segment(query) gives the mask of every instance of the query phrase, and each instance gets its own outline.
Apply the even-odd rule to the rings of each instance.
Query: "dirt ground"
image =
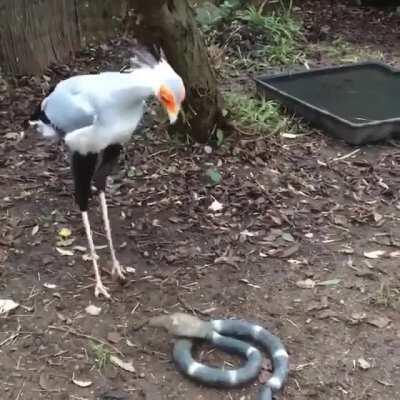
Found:
[[[180,146],[171,142],[157,125],[146,130],[147,135],[131,144],[111,182],[109,192],[111,221],[121,263],[137,270],[128,274],[128,283],[123,287],[111,280],[106,271],[110,268],[107,249],[98,249],[104,278],[112,293],[112,302],[94,298],[92,266],[85,256],[85,235],[72,196],[72,182],[66,153],[60,144],[49,145],[30,135],[21,140],[18,134],[36,99],[40,97],[42,80],[23,78],[11,80],[0,103],[0,155],[0,298],[12,299],[21,305],[7,315],[0,315],[0,391],[2,400],[167,399],[197,400],[254,399],[258,383],[236,391],[206,389],[180,376],[171,360],[172,340],[163,332],[139,325],[149,317],[165,312],[188,311],[205,318],[239,317],[260,323],[282,338],[290,354],[290,376],[280,399],[392,400],[400,397],[400,227],[400,150],[396,142],[353,148],[311,129],[308,135],[293,137],[235,137],[209,155],[202,146]],[[54,66],[48,71],[52,81],[72,73],[107,67],[111,59],[119,69],[124,42],[117,48],[104,46],[91,52],[83,52],[72,66]],[[358,38],[373,14],[381,22],[371,43],[379,47],[390,27],[392,49],[400,46],[399,32],[377,11],[341,8],[343,25],[333,22],[327,31],[343,30],[353,12],[359,14],[352,28]],[[320,4],[326,2],[305,2],[299,13],[304,16],[310,33],[330,21],[320,16]],[[93,197],[90,215],[97,246],[106,245],[97,199]],[[131,360],[136,372],[127,371],[108,362],[110,344],[112,353],[125,361]],[[225,356],[203,348],[198,357],[216,364]],[[211,185],[205,171],[217,167],[223,177],[219,185]],[[85,310],[91,303],[102,309],[99,316],[88,315]],[[62,228],[71,229],[72,235],[62,242],[57,232]],[[218,213],[208,209],[215,199],[224,206]],[[384,47],[387,58],[400,67],[389,46]],[[72,380],[93,382],[89,387],[81,387]],[[102,349],[93,347],[99,339],[108,345]],[[320,38],[310,35],[310,42]]]

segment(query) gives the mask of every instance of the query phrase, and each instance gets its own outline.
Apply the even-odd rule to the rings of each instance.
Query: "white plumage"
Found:
[[[158,51],[152,53],[144,48],[136,48],[135,53],[136,58],[131,60],[136,66],[128,72],[105,72],[97,74],[75,76],[60,82],[41,103],[31,119],[30,124],[46,138],[58,138],[64,140],[72,154],[72,167],[74,178],[76,200],[81,210],[95,274],[96,282],[95,294],[110,297],[107,289],[102,283],[97,263],[87,210],[92,178],[100,192],[100,201],[106,234],[108,240],[113,266],[112,273],[124,279],[124,271],[117,260],[112,240],[105,195],[106,178],[118,158],[121,148],[131,137],[143,115],[145,100],[151,96],[157,97],[166,109],[171,123],[175,122],[185,96],[185,88],[182,80],[164,58],[162,53]]]

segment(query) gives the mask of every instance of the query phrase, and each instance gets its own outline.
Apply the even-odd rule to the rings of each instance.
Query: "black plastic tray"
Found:
[[[267,98],[276,100],[284,105],[289,111],[293,112],[324,131],[331,136],[342,139],[348,143],[358,145],[395,137],[400,134],[400,72],[384,64],[376,62],[366,62],[361,63],[268,76],[265,75],[255,79],[259,92]]]

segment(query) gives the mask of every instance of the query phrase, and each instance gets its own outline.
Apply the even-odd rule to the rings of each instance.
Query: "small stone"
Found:
[[[212,152],[213,151],[211,146],[207,145],[205,147],[204,145],[204,150],[206,154],[211,154]]]
[[[366,360],[363,358],[359,358],[357,361],[357,363],[360,369],[365,370],[367,370],[371,368],[371,364]]]

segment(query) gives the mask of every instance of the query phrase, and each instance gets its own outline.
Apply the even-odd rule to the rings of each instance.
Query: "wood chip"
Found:
[[[110,332],[109,334],[108,332],[107,339],[108,341],[115,344],[120,342],[122,338],[120,334],[117,332]]]
[[[388,326],[391,321],[389,318],[382,316],[378,316],[378,317],[366,319],[369,324],[381,329],[386,328],[384,327]]]

